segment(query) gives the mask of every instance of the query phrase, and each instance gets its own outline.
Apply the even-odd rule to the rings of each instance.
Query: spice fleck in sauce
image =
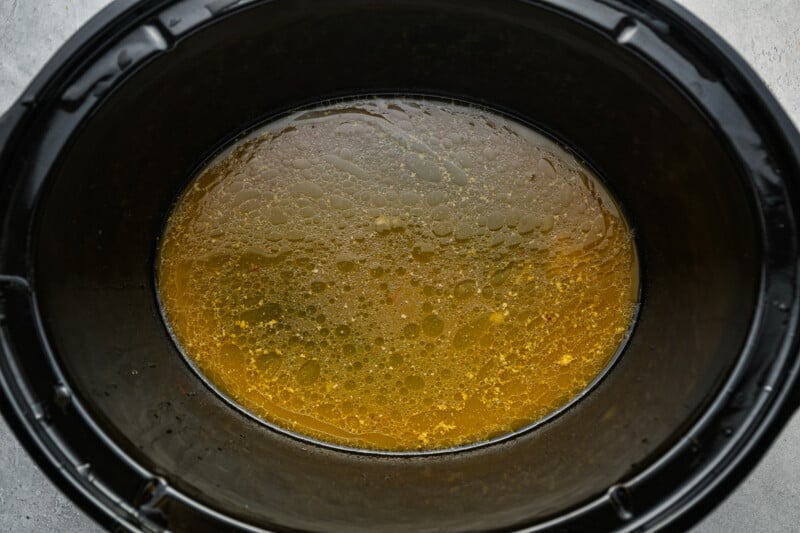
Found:
[[[527,426],[568,403],[605,369],[630,327],[638,290],[638,269],[630,231],[613,200],[591,171],[551,140],[511,120],[475,107],[415,99],[368,99],[304,111],[268,125],[215,158],[188,187],[173,210],[163,236],[156,270],[164,315],[184,353],[219,390],[258,417],[299,434],[344,446],[387,451],[435,450],[483,441]]]

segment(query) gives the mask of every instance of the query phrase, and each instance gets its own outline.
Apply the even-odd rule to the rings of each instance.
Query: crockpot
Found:
[[[118,0],[92,20],[58,52],[0,121],[0,384],[3,411],[21,441],[55,483],[106,526],[141,531],[305,530],[316,531],[637,530],[669,526],[684,529],[726,495],[764,452],[799,402],[798,301],[798,240],[800,136],[759,79],[719,37],[677,5],[665,0],[394,0],[250,0]],[[634,331],[616,364],[590,393],[543,425],[486,446],[437,454],[396,455],[347,450],[300,440],[267,427],[233,409],[196,377],[178,352],[160,315],[155,290],[154,260],[165,215],[201,163],[256,125],[314,103],[366,95],[415,95],[472,102],[526,122],[552,135],[596,169],[625,210],[634,232],[641,264],[642,300]]]

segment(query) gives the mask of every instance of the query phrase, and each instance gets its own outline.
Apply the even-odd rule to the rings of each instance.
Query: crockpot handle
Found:
[[[0,156],[2,156],[8,135],[9,135],[11,130],[10,123],[10,119],[7,112],[0,114]]]
[[[17,110],[20,116],[24,112],[21,105],[15,103],[7,110],[0,115],[0,162],[9,154],[4,154],[13,128],[14,123],[16,122],[15,118],[20,118],[13,115],[17,114],[13,112]]]

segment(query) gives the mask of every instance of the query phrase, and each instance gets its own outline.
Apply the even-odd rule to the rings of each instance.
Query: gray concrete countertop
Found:
[[[753,65],[795,122],[800,123],[800,1],[796,0],[679,0],[682,4],[695,13],[725,38]],[[800,531],[800,415],[795,415],[758,466],[727,500],[696,526],[695,531],[703,533],[719,532]],[[0,0],[0,114],[7,108],[56,49],[89,18],[110,1],[106,0]],[[43,531],[76,532],[100,532],[100,528],[55,488],[39,470],[14,438],[5,422],[0,417],[0,532],[30,533]]]

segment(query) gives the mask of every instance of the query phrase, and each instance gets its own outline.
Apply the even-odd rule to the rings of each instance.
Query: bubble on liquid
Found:
[[[296,374],[297,381],[300,385],[309,386],[315,383],[319,377],[320,373],[320,365],[315,359],[304,363],[299,369]]]
[[[475,229],[464,223],[460,223],[455,226],[454,232],[454,236],[457,241],[463,241],[469,239],[475,235]]]
[[[415,339],[419,336],[421,328],[418,324],[414,323],[409,323],[403,327],[403,336],[407,339]]]
[[[482,316],[458,328],[453,335],[452,342],[455,349],[462,350],[472,345],[480,339],[489,327],[489,323],[488,316]]]
[[[301,157],[300,158],[296,158],[290,161],[291,166],[296,169],[306,169],[311,167],[311,162],[307,158]]]
[[[332,195],[330,198],[330,204],[334,209],[341,210],[345,210],[352,209],[354,205],[352,200],[343,197],[338,195]]]
[[[508,281],[512,274],[513,270],[511,266],[495,271],[491,276],[491,285],[495,287],[502,285]]]
[[[432,233],[438,237],[444,237],[450,235],[453,231],[453,227],[452,223],[444,221],[446,222],[438,222],[434,223],[431,227]]]
[[[347,357],[353,356],[356,352],[357,350],[355,345],[353,344],[344,344],[342,347],[342,355],[346,356]]]
[[[424,334],[431,337],[438,337],[443,333],[444,327],[444,321],[439,317],[433,314],[431,314],[424,317],[421,322],[421,327]]]
[[[287,241],[294,242],[303,241],[306,237],[304,232],[299,229],[294,228],[289,230],[284,234]]]
[[[533,214],[528,214],[521,217],[518,223],[516,228],[519,233],[523,235],[529,233],[533,231],[539,227],[538,217]]]
[[[537,222],[539,230],[543,233],[547,233],[553,229],[555,220],[553,214],[542,214]]]
[[[351,272],[356,268],[357,262],[356,257],[350,254],[340,254],[336,258],[335,262],[337,270],[343,273]]]
[[[274,351],[258,355],[256,359],[258,369],[267,375],[273,375],[280,369],[283,363],[283,356]]]
[[[420,241],[415,244],[412,250],[412,257],[417,261],[423,263],[427,263],[434,257],[436,250],[435,244],[425,241]]]
[[[505,213],[501,211],[494,211],[488,215],[486,222],[487,228],[493,231],[496,231],[504,227],[505,223]]]
[[[294,193],[316,199],[322,198],[323,194],[323,190],[318,184],[311,182],[306,181],[302,181],[293,185],[291,188]]]
[[[281,225],[287,223],[289,220],[289,218],[285,211],[278,209],[272,209],[269,213],[269,222],[274,225]]]
[[[306,206],[301,208],[297,211],[300,217],[307,219],[312,217],[318,213],[317,209],[311,206]]]
[[[425,382],[423,378],[417,375],[410,375],[405,378],[404,384],[407,389],[416,391],[420,390],[424,388]]]
[[[505,235],[498,233],[492,235],[489,241],[489,246],[493,248],[498,246],[504,243],[505,241]]]
[[[370,197],[370,204],[375,207],[385,207],[387,204],[386,197],[379,193],[376,193]]]
[[[419,194],[413,191],[404,191],[400,196],[401,201],[404,205],[409,206],[413,206],[419,204],[420,200]]]
[[[325,282],[319,281],[315,281],[311,283],[310,287],[312,292],[316,293],[320,293],[322,292],[326,289],[328,284]]]
[[[499,151],[496,147],[492,146],[487,146],[482,150],[482,155],[484,159],[490,161],[494,161],[499,156]]]
[[[549,232],[554,227],[554,217],[550,214],[543,214],[533,214],[523,215],[518,222],[516,229],[519,234],[524,235],[530,233],[535,230],[538,230],[543,233]]]
[[[541,158],[538,163],[537,167],[540,175],[544,178],[549,181],[555,180],[556,176],[556,171],[554,166],[552,162],[546,158]]]
[[[443,191],[439,190],[436,190],[429,193],[425,196],[425,201],[428,206],[434,207],[439,205],[446,201],[447,197]]]
[[[442,180],[441,170],[435,163],[417,154],[408,154],[402,159],[407,168],[418,178],[427,182],[436,183]]]
[[[511,234],[505,237],[505,244],[509,247],[514,247],[519,245],[523,242],[523,238],[518,234],[514,233],[516,234]]]
[[[430,216],[432,220],[439,221],[449,221],[452,217],[452,213],[450,209],[446,206],[437,206],[430,211]]]
[[[453,290],[453,294],[455,298],[461,300],[469,298],[475,295],[477,289],[475,280],[469,279],[468,280],[464,280],[456,284]]]
[[[444,165],[450,179],[451,183],[461,186],[467,185],[469,183],[469,179],[467,173],[461,168],[455,164],[447,161]]]
[[[572,204],[577,202],[576,194],[569,185],[564,185],[558,193],[556,203],[560,209],[564,210],[572,205]]]
[[[520,219],[523,215],[523,211],[520,209],[513,208],[504,211],[504,217],[505,225],[511,228],[516,227]]]

